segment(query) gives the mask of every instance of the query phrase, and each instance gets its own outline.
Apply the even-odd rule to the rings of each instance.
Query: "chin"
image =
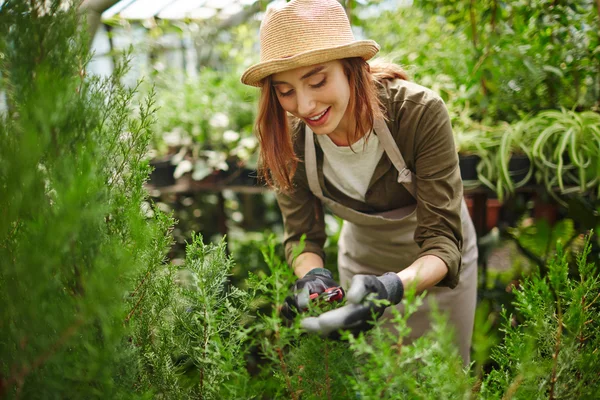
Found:
[[[316,127],[314,128],[309,126],[309,127],[315,134],[320,135],[328,135],[333,132],[333,130],[326,127]]]

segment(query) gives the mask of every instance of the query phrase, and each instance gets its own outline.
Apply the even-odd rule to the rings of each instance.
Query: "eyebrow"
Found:
[[[317,66],[305,74],[299,79],[303,80],[306,79],[322,71],[327,67],[323,66]],[[287,82],[281,81],[273,81],[272,84],[273,85],[283,84],[287,84]]]

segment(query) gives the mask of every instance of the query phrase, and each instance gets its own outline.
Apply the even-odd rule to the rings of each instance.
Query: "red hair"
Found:
[[[257,116],[255,127],[260,147],[259,175],[268,185],[287,192],[293,189],[292,181],[296,171],[299,160],[294,151],[292,133],[292,125],[301,122],[295,118],[289,119],[279,102],[270,75],[262,83]],[[354,143],[370,131],[376,118],[385,117],[385,110],[378,96],[377,82],[381,82],[386,79],[400,79],[409,80],[406,72],[398,65],[379,62],[370,65],[361,58],[347,58],[340,60],[349,83],[350,89],[350,97],[348,106],[349,114],[353,116],[355,121],[355,130],[347,132],[347,143]]]

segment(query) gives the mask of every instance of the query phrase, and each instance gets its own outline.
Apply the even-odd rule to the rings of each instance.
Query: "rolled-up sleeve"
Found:
[[[326,238],[323,210],[321,201],[313,195],[308,188],[301,184],[296,184],[296,188],[292,192],[288,193],[278,192],[276,198],[282,214],[284,227],[284,242],[285,254],[288,265],[292,266],[294,250],[299,243],[302,235],[305,235],[305,245],[303,249],[299,254],[307,252],[318,254],[324,261],[325,255],[323,248]],[[304,168],[299,168],[295,175],[305,174]]]
[[[442,100],[436,97],[428,106],[420,119],[415,138],[415,164],[417,195],[417,215],[418,223],[414,239],[421,249],[419,256],[434,255],[443,260],[448,268],[447,276],[437,284],[453,288],[459,283],[462,244],[461,205],[463,194],[463,189],[451,125],[447,110]]]

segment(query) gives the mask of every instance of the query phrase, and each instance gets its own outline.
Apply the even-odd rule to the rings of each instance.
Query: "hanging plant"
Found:
[[[502,202],[507,194],[513,194],[516,188],[526,185],[530,180],[533,174],[533,164],[531,160],[530,140],[528,135],[529,129],[529,123],[526,119],[513,124],[505,123],[490,135],[498,135],[498,145],[486,148],[482,155],[482,160],[478,166],[478,175],[482,183],[497,193],[498,199]]]
[[[600,193],[599,181],[600,171],[600,114],[589,111],[579,113],[574,111],[562,109],[561,111],[544,111],[531,120],[531,127],[537,136],[532,148],[532,153],[537,167],[541,174],[540,179],[545,185],[549,193],[555,197],[561,204],[566,205],[564,201],[554,194],[557,185],[561,194],[580,192],[584,193],[596,188],[596,196]]]

